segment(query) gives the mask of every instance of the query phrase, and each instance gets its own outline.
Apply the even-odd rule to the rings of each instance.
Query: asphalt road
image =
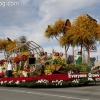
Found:
[[[85,86],[79,87],[75,87],[59,88],[26,88],[10,87],[0,87],[0,100],[100,100],[100,84],[96,84],[96,85]]]

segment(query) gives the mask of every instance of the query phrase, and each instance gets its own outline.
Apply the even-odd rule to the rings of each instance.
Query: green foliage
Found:
[[[31,71],[27,74],[30,76],[37,76],[39,72],[37,71]]]
[[[26,81],[24,80],[20,82],[19,81],[13,82],[15,81],[6,82],[8,81],[0,82],[0,86],[15,87],[21,87],[36,88],[41,88],[39,87],[43,88],[46,87],[50,88],[61,87],[67,87],[78,86],[82,85],[80,86],[84,85],[88,85],[86,84],[90,83],[90,80],[89,82],[88,77],[84,77],[80,78],[71,80],[63,81],[65,80],[58,80],[52,81],[54,80],[50,81],[44,79],[43,81],[43,79],[36,81]],[[93,83],[100,82],[100,78],[96,78],[98,79],[94,79],[92,82]]]
[[[80,72],[88,72],[89,70],[88,66],[89,68],[88,63],[82,62],[82,64],[78,65],[77,64],[77,68],[78,68]]]
[[[67,65],[65,60],[55,59],[53,60],[51,60],[50,64],[58,64],[63,66],[66,67]]]
[[[90,73],[95,74],[93,73],[97,73],[100,69],[94,69],[96,70],[91,70]]]
[[[45,69],[46,70],[48,70],[52,72],[55,70],[50,68],[52,67],[49,65],[47,65]]]
[[[88,78],[80,78],[79,84],[80,83],[81,84],[85,84],[85,85],[89,83]]]
[[[68,63],[68,68],[73,68],[71,69],[75,68],[75,64],[73,63],[69,64]]]

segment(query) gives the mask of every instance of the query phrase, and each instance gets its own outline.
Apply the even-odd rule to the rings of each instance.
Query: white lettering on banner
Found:
[[[100,78],[100,74],[93,74],[90,73],[86,74],[68,74],[68,77],[71,78],[83,78],[87,77],[92,78]]]
[[[71,78],[78,78],[87,77],[87,74],[75,74],[71,75],[73,74],[68,74],[68,77]]]
[[[99,77],[100,77],[100,75],[98,74],[93,74],[89,73],[88,76],[89,78],[94,77],[92,78]]]

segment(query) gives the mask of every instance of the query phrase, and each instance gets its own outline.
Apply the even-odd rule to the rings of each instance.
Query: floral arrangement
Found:
[[[13,71],[12,75],[13,73],[13,76],[18,76],[22,75],[22,70],[18,70],[20,71]]]
[[[20,57],[18,56],[17,56],[13,58],[13,60],[16,64],[17,63],[20,61]]]
[[[39,76],[33,77],[35,76],[31,77],[16,77],[18,78],[12,77],[8,78],[8,77],[0,79],[0,85],[3,86],[13,86],[28,87],[61,87],[74,86],[78,86],[86,84],[84,83],[96,82],[94,83],[100,82],[100,77],[98,78],[87,78],[89,77],[81,78],[70,78],[69,79],[68,74],[53,74],[49,75],[45,75]]]
[[[16,64],[17,63],[23,60],[24,61],[28,60],[27,59],[27,55],[19,55],[21,56],[17,56],[13,58],[13,60]]]
[[[3,62],[7,61],[3,59],[1,61],[0,59],[0,63],[1,65],[5,63]]]
[[[53,73],[54,69],[51,69],[53,68],[49,65],[47,65],[44,71],[46,75],[51,75]]]

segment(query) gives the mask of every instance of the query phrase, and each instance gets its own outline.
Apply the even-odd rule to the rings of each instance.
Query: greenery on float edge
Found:
[[[82,86],[87,84],[91,82],[87,80],[89,79],[85,78],[81,78],[79,81],[79,83],[75,83],[71,81],[62,81],[62,84],[58,84],[58,82],[53,82],[55,83],[49,82],[45,83],[41,82],[43,83],[37,83],[37,81],[23,82],[19,82],[17,85],[16,82],[10,82],[12,83],[6,82],[2,84],[0,82],[0,86],[14,87],[23,87],[34,88],[38,88],[42,87],[40,88],[44,87],[43,88],[47,87],[50,88],[48,87],[52,88],[56,87],[54,88],[59,87],[69,87]],[[93,81],[93,83],[98,83],[95,81]]]

